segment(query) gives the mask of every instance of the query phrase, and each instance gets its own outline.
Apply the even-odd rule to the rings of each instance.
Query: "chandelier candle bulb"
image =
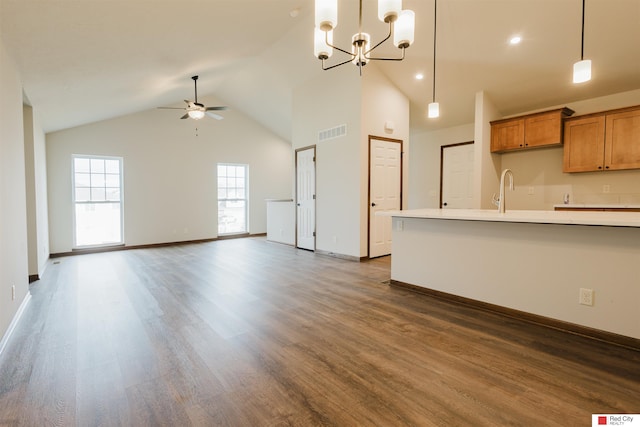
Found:
[[[380,21],[385,22],[395,21],[401,12],[402,10],[402,0],[378,0],[378,17]]]
[[[414,42],[415,19],[415,13],[410,10],[402,10],[395,24],[394,33],[394,45],[399,48],[407,48]]]
[[[335,28],[338,22],[338,7],[337,0],[315,0],[315,26],[323,31],[329,31]]]

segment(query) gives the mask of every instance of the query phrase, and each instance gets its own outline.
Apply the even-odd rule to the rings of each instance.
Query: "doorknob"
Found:
[[[375,201],[374,203],[373,201],[371,204],[372,207],[375,207],[376,205]]]

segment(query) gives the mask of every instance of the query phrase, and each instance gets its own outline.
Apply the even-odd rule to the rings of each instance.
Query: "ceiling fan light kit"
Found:
[[[362,31],[362,0],[359,1],[359,21],[358,32],[352,36],[352,46],[350,51],[333,45],[333,31],[336,27],[338,22],[338,0],[315,0],[314,54],[322,63],[322,70],[328,70],[350,62],[358,66],[361,75],[362,67],[372,60],[402,61],[405,56],[405,49],[411,46],[414,40],[415,24],[415,13],[410,10],[402,10],[402,0],[378,0],[378,16],[379,20],[389,25],[388,35],[381,41],[371,47],[370,34]],[[402,51],[401,57],[371,57],[371,52],[393,36],[393,44]],[[334,49],[348,55],[350,59],[328,66],[324,62],[331,57]]]
[[[187,113],[189,117],[195,120],[199,120],[203,118],[205,116],[205,112],[201,110],[192,110]]]

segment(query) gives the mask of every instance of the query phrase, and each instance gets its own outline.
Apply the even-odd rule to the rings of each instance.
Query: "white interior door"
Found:
[[[296,152],[296,246],[303,249],[315,250],[315,147],[304,149]]]
[[[391,254],[391,238],[392,226],[391,217],[377,216],[377,212],[401,209],[401,141],[392,141],[370,138],[370,182],[369,197],[370,201],[369,214],[369,258],[387,255]]]
[[[473,188],[472,184],[473,176],[474,154],[474,143],[470,143],[442,147],[442,181],[441,186],[442,194],[442,209],[451,209],[472,208],[473,204]]]

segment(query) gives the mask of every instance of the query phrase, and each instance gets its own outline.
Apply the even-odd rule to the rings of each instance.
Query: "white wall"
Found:
[[[326,72],[296,88],[294,92],[292,130],[294,149],[316,144],[316,250],[359,258],[368,255],[368,136],[371,135],[403,140],[405,153],[409,148],[409,102],[401,92],[389,83],[388,79],[373,66],[366,66],[361,77],[353,66],[346,65]],[[347,124],[347,135],[335,139],[318,142],[318,131]],[[385,121],[393,121],[396,129],[391,133],[385,130]],[[408,177],[408,159],[404,159],[404,174]],[[408,186],[407,178],[404,186]]]
[[[433,208],[439,208],[440,188],[440,166],[441,146],[470,141],[474,141],[474,123],[428,132],[417,133],[411,136],[411,147],[409,159],[409,180],[408,209]]]
[[[152,110],[52,133],[47,135],[47,159],[51,253],[62,253],[72,250],[71,154],[115,156],[123,157],[124,197],[124,232],[126,245],[137,245],[205,239],[217,237],[216,163],[238,163],[249,164],[249,230],[251,234],[266,233],[266,198],[291,198],[292,156],[290,144],[237,111],[232,109],[223,113],[225,119],[220,121],[206,118],[199,121],[179,120],[182,111]],[[200,101],[207,105],[218,105],[220,101],[206,96]]]
[[[360,257],[361,167],[360,157],[361,151],[361,108],[362,86],[357,71],[347,65],[325,72],[318,77],[295,88],[293,96],[292,143],[294,149],[316,145],[316,249],[322,251],[355,257]],[[347,124],[347,134],[334,139],[318,142],[318,131],[338,126],[343,124]]]
[[[501,156],[490,153],[491,133],[490,122],[499,118],[499,112],[486,92],[482,91],[476,94],[475,113],[475,127],[474,136],[475,140],[474,163],[474,184],[473,207],[477,209],[493,209],[492,200],[493,193],[499,194],[499,177],[501,174]]]
[[[410,114],[408,98],[401,92],[375,67],[367,67],[362,78],[363,88],[361,101],[362,115],[362,126],[360,164],[361,173],[360,178],[360,207],[361,211],[360,220],[360,256],[368,256],[368,233],[369,209],[368,201],[369,181],[369,135],[403,140],[402,177],[403,193],[407,195],[410,190],[409,179],[410,168],[409,163],[411,148],[409,133],[409,120]],[[385,129],[385,122],[391,122],[395,125],[393,130]],[[408,206],[407,199],[403,196],[403,209]]]
[[[46,176],[46,158],[45,135],[41,129],[37,115],[33,108],[28,105],[23,105],[24,133],[25,168],[26,178],[27,216],[29,276],[40,277],[44,270],[49,256],[48,227],[47,185]]]
[[[8,329],[21,304],[29,294],[28,281],[27,230],[26,219],[25,168],[23,114],[23,97],[20,77],[14,62],[5,49],[2,39],[0,39],[0,108],[0,338],[4,336]],[[12,286],[15,286],[15,299],[12,299]]]
[[[502,154],[502,168],[511,168],[514,174],[516,188],[514,192],[507,193],[509,207],[513,209],[553,210],[553,204],[561,204],[565,193],[570,194],[571,203],[640,204],[640,170],[592,172],[588,173],[562,173],[563,149],[559,147]],[[574,116],[636,105],[640,105],[640,90],[636,90],[567,104],[565,104],[576,112]],[[610,188],[610,193],[603,193],[603,187],[606,183]],[[528,193],[531,188],[534,194]],[[550,109],[562,106],[555,106]]]

